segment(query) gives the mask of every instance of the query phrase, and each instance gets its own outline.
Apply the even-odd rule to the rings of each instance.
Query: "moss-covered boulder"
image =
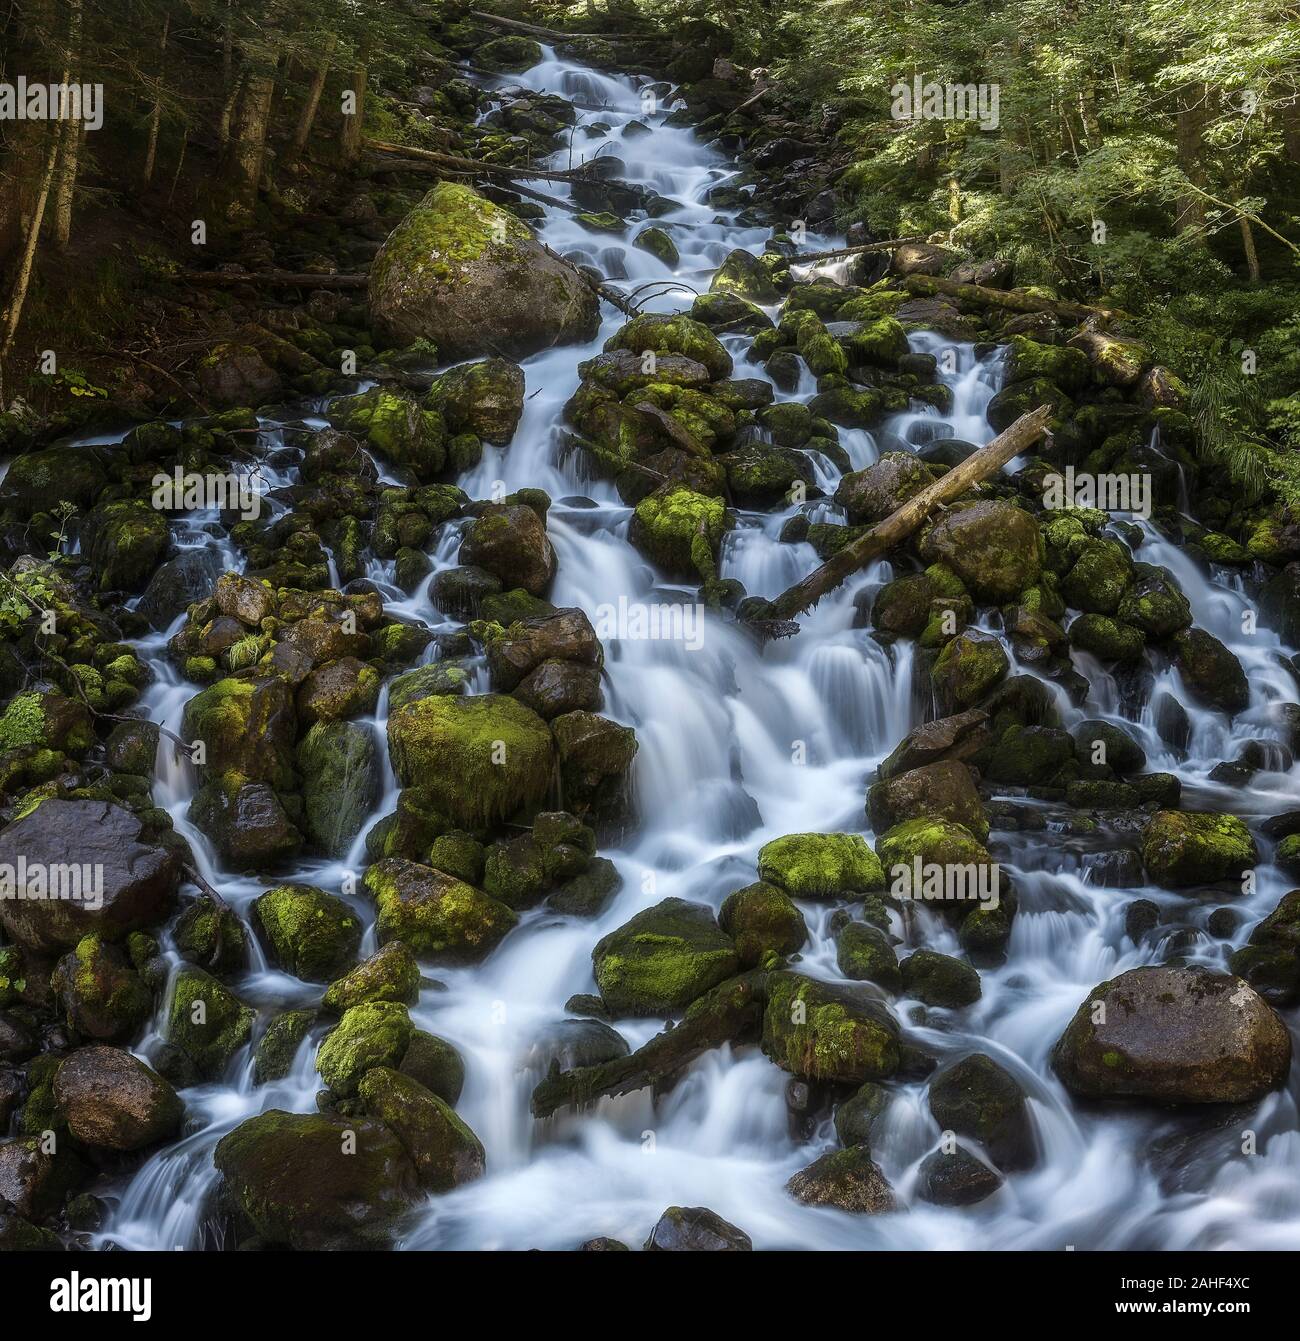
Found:
[[[525,705],[505,695],[489,694],[463,697],[434,696],[411,702],[390,715],[387,727],[390,754],[396,774],[404,786],[422,786],[432,803],[459,827],[473,829],[510,817],[523,808],[540,803],[550,790],[556,749],[546,723]]]
[[[280,1012],[268,1024],[254,1051],[254,1079],[257,1084],[266,1084],[282,1079],[289,1075],[300,1047],[308,1036],[315,1021],[315,1013],[312,1009]]]
[[[1272,911],[1253,928],[1246,944],[1232,954],[1229,963],[1232,972],[1249,983],[1252,988],[1268,1001],[1281,1005],[1290,1004],[1300,998],[1300,889],[1286,893]]]
[[[297,747],[296,758],[301,777],[306,832],[316,849],[327,856],[344,857],[371,814],[383,781],[374,731],[368,726],[342,721],[321,721],[312,726]]]
[[[842,1146],[864,1145],[870,1147],[874,1130],[880,1118],[888,1108],[891,1098],[890,1092],[883,1086],[874,1082],[867,1082],[852,1095],[837,1105],[834,1115],[834,1123],[836,1134]]]
[[[1029,1167],[1036,1159],[1035,1141],[1024,1090],[1019,1083],[1003,1066],[987,1055],[974,1053],[946,1067],[931,1079],[928,1096],[931,1113],[942,1129],[979,1141],[1000,1169],[1009,1172]]]
[[[880,1168],[872,1161],[869,1150],[862,1144],[843,1149],[829,1151],[790,1179],[785,1187],[794,1199],[805,1205],[829,1207],[846,1212],[864,1214],[883,1214],[897,1209],[893,1191]]]
[[[330,984],[320,1004],[324,1010],[340,1014],[354,1006],[374,1001],[394,1002],[409,1006],[415,1004],[419,994],[421,975],[415,955],[404,942],[395,940],[386,944],[362,963]]]
[[[298,854],[303,844],[303,836],[291,819],[280,796],[266,783],[245,781],[239,774],[229,773],[220,778],[204,783],[195,794],[187,816],[212,842],[225,865],[234,870],[254,872],[275,870]]]
[[[845,508],[851,524],[873,524],[882,520],[932,483],[934,478],[926,464],[909,452],[887,452],[866,469],[849,473],[842,477],[834,496],[836,502]]]
[[[152,995],[121,948],[105,942],[98,934],[83,937],[71,953],[59,960],[51,979],[51,986],[62,1008],[67,1027],[82,1037],[103,1041],[130,1041],[140,1030],[154,1009]]]
[[[532,508],[519,504],[497,504],[485,508],[465,534],[459,553],[459,563],[485,570],[498,578],[506,589],[520,588],[533,596],[544,596],[555,576],[557,561],[543,521]]]
[[[917,998],[928,1005],[950,1008],[959,1008],[973,1003],[981,997],[981,986],[978,972],[969,963],[926,949],[921,949],[904,959],[899,966],[904,994]]]
[[[1071,645],[1096,656],[1103,661],[1131,664],[1141,663],[1145,654],[1145,640],[1141,630],[1123,621],[1099,614],[1083,614],[1071,622],[1067,631]]]
[[[1111,336],[1099,331],[1084,331],[1069,339],[1069,347],[1081,351],[1087,359],[1095,382],[1105,387],[1131,388],[1138,382],[1144,369],[1150,362],[1146,349],[1136,343]]]
[[[862,835],[845,833],[810,833],[788,835],[765,844],[758,853],[758,871],[761,879],[783,890],[794,898],[811,899],[845,898],[881,889],[885,882],[879,861]]]
[[[1095,987],[1082,1004],[1055,1047],[1052,1064],[1072,1093],[1091,1099],[1133,1098],[1162,1103],[1253,1103],[1285,1081],[1291,1064],[1291,1039],[1285,1025],[1267,1003],[1240,978],[1199,967],[1149,967],[1133,969]]]
[[[213,774],[231,774],[291,791],[296,783],[293,752],[296,724],[292,689],[280,676],[258,673],[220,679],[188,701],[183,712],[181,734],[192,746],[202,741],[204,764]]]
[[[470,433],[485,442],[504,446],[512,440],[523,411],[525,392],[525,375],[519,366],[500,357],[458,366],[441,375],[434,383],[426,400],[426,407],[438,411],[452,434]]]
[[[450,1105],[409,1076],[385,1065],[367,1070],[359,1084],[359,1096],[368,1113],[380,1120],[397,1135],[413,1164],[421,1187],[430,1192],[441,1193],[483,1176],[486,1164],[485,1150],[471,1129],[458,1117]]]
[[[800,950],[807,940],[807,928],[802,914],[786,893],[774,885],[760,881],[733,892],[724,901],[719,913],[719,925],[734,943],[741,966],[747,968],[759,965],[768,954],[787,956]]]
[[[303,883],[278,886],[262,894],[253,903],[254,919],[276,963],[292,974],[309,981],[328,981],[354,962],[363,930],[360,920],[348,904],[338,897]]]
[[[994,636],[976,631],[960,634],[946,643],[931,669],[931,680],[939,706],[945,714],[954,714],[971,708],[988,694],[1010,671],[1010,659],[1000,641]]]
[[[943,562],[954,572],[977,599],[992,602],[1008,601],[1036,582],[1041,571],[1041,539],[1035,518],[1023,509],[1004,501],[984,500],[952,507],[921,535],[920,550],[928,562]]]
[[[167,1013],[166,1040],[181,1051],[203,1079],[219,1079],[236,1052],[249,1042],[256,1013],[214,978],[197,968],[185,967],[176,974]]]
[[[395,345],[407,345],[418,339],[432,340],[446,359],[456,360],[489,354],[522,357],[559,344],[587,341],[595,335],[600,319],[595,293],[575,268],[548,254],[526,225],[467,186],[446,181],[434,187],[391,233],[370,269],[369,300],[372,321],[383,336]]]
[[[378,701],[381,677],[374,667],[354,657],[343,657],[309,672],[294,696],[298,721],[306,727],[320,721],[333,721],[373,713]]]
[[[84,704],[53,690],[30,690],[15,695],[0,718],[0,750],[46,749],[77,756],[84,754],[94,741],[94,735],[91,714]]]
[[[670,268],[675,268],[680,260],[679,251],[671,235],[665,229],[655,226],[642,228],[633,241],[634,246],[655,256]]]
[[[885,933],[876,927],[864,922],[849,922],[836,938],[837,965],[842,976],[852,980],[872,982],[888,991],[897,992],[902,985],[897,956]]]
[[[710,908],[671,897],[640,913],[598,942],[592,953],[594,976],[604,1004],[613,1015],[677,1015],[712,987],[739,972],[740,963],[733,941],[720,929]]]
[[[1191,626],[1192,617],[1189,603],[1168,570],[1144,564],[1135,564],[1133,570],[1133,583],[1124,593],[1116,611],[1117,617],[1154,638],[1165,638]]]
[[[743,249],[737,249],[730,252],[715,273],[710,285],[710,292],[734,294],[756,304],[771,306],[780,301],[780,295],[767,268],[762,265],[758,257]]]
[[[1128,547],[1117,541],[1102,537],[1085,537],[1077,547],[1071,547],[1075,562],[1060,580],[1060,593],[1069,606],[1086,612],[1111,615],[1116,613],[1132,575],[1132,563]]]
[[[899,1067],[898,1026],[886,1008],[868,989],[831,985],[783,971],[771,974],[763,1019],[762,1050],[776,1065],[804,1079],[856,1084],[890,1077]]]
[[[454,1107],[463,1089],[466,1072],[465,1063],[457,1049],[447,1040],[418,1029],[413,1032],[410,1044],[399,1068],[402,1074],[409,1076],[445,1102]]]
[[[166,516],[146,501],[137,499],[121,499],[102,504],[91,511],[83,522],[82,546],[96,576],[96,584],[101,591],[138,591],[143,587],[165,552],[169,537]]]
[[[142,1149],[176,1134],[185,1108],[170,1084],[130,1053],[117,1048],[95,1046],[76,1050],[60,1064],[54,1078],[54,1095],[72,1137],[97,1149],[126,1152]]]
[[[1259,861],[1256,844],[1244,822],[1238,816],[1205,812],[1163,810],[1155,814],[1142,835],[1142,858],[1148,874],[1154,882],[1168,888],[1179,888],[1222,880],[1238,879]]]
[[[962,825],[982,841],[988,836],[988,824],[983,805],[969,769],[960,762],[944,760],[892,776],[873,785],[867,795],[867,811],[873,830],[879,834],[906,820],[929,817],[947,820]]]
[[[1074,394],[1083,388],[1088,379],[1089,367],[1087,356],[1080,350],[1071,347],[1043,344],[1018,334],[1008,339],[1005,369],[1005,382],[1010,383],[1039,378],[1052,382],[1068,393]]]
[[[336,1027],[325,1037],[317,1053],[316,1070],[335,1095],[347,1098],[355,1094],[363,1076],[374,1066],[395,1067],[401,1063],[409,1045],[413,1028],[405,1005],[388,1001],[370,1001],[345,1010]]]
[[[420,1191],[414,1166],[394,1131],[375,1119],[270,1110],[247,1120],[218,1143],[213,1159],[243,1226],[265,1243],[307,1251],[387,1247],[398,1221],[415,1203]]]
[[[723,535],[731,526],[732,520],[724,501],[680,487],[663,486],[640,501],[634,511],[629,534],[632,544],[648,559],[672,576],[700,579],[715,575],[718,549]]]
[[[1249,706],[1250,692],[1246,675],[1237,656],[1219,640],[1205,630],[1193,627],[1182,630],[1174,636],[1173,644],[1178,670],[1194,697],[1206,705],[1230,714],[1235,714]]]
[[[543,58],[542,48],[534,39],[521,35],[508,35],[491,39],[476,48],[473,58],[482,69],[507,73],[520,73],[540,63]]]
[[[730,377],[733,369],[733,360],[719,340],[708,327],[684,314],[643,314],[628,320],[605,344],[605,351],[627,350],[639,355],[649,352],[682,355],[704,366],[714,380]]]
[[[447,466],[447,429],[441,415],[420,405],[413,399],[383,387],[377,387],[358,395],[337,399],[330,406],[331,423],[362,438],[385,459],[406,468],[421,482],[436,479]]]
[[[363,884],[377,906],[376,930],[381,944],[400,939],[420,960],[433,963],[474,963],[484,958],[517,923],[516,912],[480,889],[431,868],[395,856],[378,862],[367,869]]]

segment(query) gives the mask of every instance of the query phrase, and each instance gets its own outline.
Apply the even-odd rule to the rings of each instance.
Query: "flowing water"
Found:
[[[453,1041],[467,1061],[467,1083],[458,1110],[487,1147],[488,1175],[422,1207],[398,1243],[403,1248],[568,1248],[599,1234],[638,1244],[667,1205],[708,1206],[749,1233],[757,1248],[1300,1248],[1300,1152],[1295,1085],[1228,1119],[1076,1107],[1049,1069],[1049,1048],[1093,985],[1119,972],[1168,957],[1160,943],[1127,940],[1122,910],[1137,895],[1156,900],[1185,960],[1221,967],[1231,945],[1204,932],[1209,906],[1155,889],[1111,888],[1098,881],[1120,838],[1073,839],[1049,806],[1041,832],[995,834],[995,854],[1016,881],[1021,903],[1004,967],[982,970],[983,997],[960,1013],[895,1002],[910,1039],[942,1060],[979,1050],[999,1059],[1027,1089],[1040,1159],[978,1207],[949,1211],[912,1199],[919,1164],[939,1138],[921,1084],[898,1084],[873,1155],[908,1209],[877,1218],[801,1206],[782,1190],[787,1178],[836,1143],[828,1120],[808,1139],[792,1136],[783,1095],[788,1078],[751,1046],[704,1055],[656,1106],[644,1092],[540,1123],[529,1115],[529,1093],[541,1076],[533,1044],[562,1018],[569,995],[592,990],[591,946],[640,910],[673,895],[714,906],[754,878],[757,849],[784,833],[865,830],[866,779],[929,706],[914,684],[910,644],[881,647],[861,625],[856,598],[892,577],[882,561],[821,603],[797,637],[762,648],[712,617],[696,639],[606,638],[606,714],[636,728],[635,828],[611,856],[625,880],[620,894],[594,922],[534,910],[483,965],[446,971],[411,1012],[417,1025]],[[1244,635],[1241,579],[1202,569],[1146,522],[1137,558],[1169,567],[1191,602],[1196,620],[1239,654],[1251,682],[1251,709],[1235,719],[1191,706],[1172,668],[1122,683],[1087,656],[1075,658],[1092,687],[1082,706],[1058,692],[1066,725],[1090,716],[1122,722],[1146,747],[1150,768],[1179,774],[1189,806],[1201,803],[1258,818],[1300,804],[1295,772],[1259,772],[1249,787],[1228,790],[1206,776],[1248,739],[1272,738],[1267,703],[1297,698],[1297,685],[1272,634]],[[705,192],[737,173],[736,164],[642,104],[643,82],[580,68],[547,52],[543,64],[505,83],[563,95],[582,105],[574,154],[616,153],[628,176],[677,203],[663,220],[682,254],[674,270],[624,238],[596,237],[551,206],[540,232],[555,250],[588,258],[628,288],[655,279],[687,285],[647,304],[649,311],[682,308],[735,246],[760,253],[768,234],[704,203]],[[548,527],[560,561],[551,601],[599,616],[603,606],[694,601],[693,591],[660,581],[626,540],[629,512],[609,485],[588,480],[562,446],[561,411],[587,359],[624,319],[612,313],[592,346],[558,348],[527,359],[525,415],[509,448],[491,448],[463,486],[472,498],[531,485],[553,495]],[[115,1190],[100,1247],[187,1249],[222,1246],[211,1213],[214,1144],[241,1121],[269,1107],[312,1112],[319,1083],[312,1066],[322,1027],[304,1043],[286,1080],[254,1088],[250,1050],[238,1054],[222,1083],[187,1089],[188,1132]],[[841,439],[856,470],[893,446],[950,437],[989,441],[984,409],[1002,377],[1001,354],[957,345],[950,414],[919,406],[873,433],[845,430]],[[722,576],[738,578],[751,595],[774,595],[818,564],[811,546],[779,542],[784,514],[741,513],[723,549]],[[155,795],[191,843],[201,872],[242,912],[266,884],[225,872],[185,813],[197,779],[163,739]],[[233,990],[265,1011],[314,1004],[321,992],[259,960]],[[143,704],[154,720],[176,730],[192,692],[163,656],[165,633],[144,644],[157,678]],[[838,979],[827,905],[805,904],[810,937],[798,969],[817,978]],[[365,864],[361,839],[344,862],[304,861],[291,877],[339,893]],[[1273,865],[1261,865],[1256,891],[1240,899],[1236,944],[1288,887]],[[404,596],[385,562],[369,572],[391,610],[450,628],[424,595]],[[214,545],[227,569],[242,562],[197,513],[177,525],[177,545]],[[1162,740],[1154,706],[1164,694],[1187,706],[1185,740]],[[952,931],[921,910],[918,931],[932,949],[960,953]],[[296,436],[268,418],[259,448],[281,462]],[[436,569],[455,564],[459,524],[448,525],[432,553]],[[617,1022],[632,1048],[659,1030],[659,1021]],[[398,788],[390,770],[374,818],[392,810]],[[736,338],[737,376],[763,376]],[[830,496],[840,472],[822,459],[817,480]],[[828,500],[805,506],[814,520],[842,518]],[[936,353],[951,341],[918,333],[912,348]],[[270,486],[290,481],[293,466],[262,467]],[[386,694],[372,725],[383,750]],[[815,388],[806,383],[776,399],[808,398]],[[631,120],[647,122],[650,134],[624,136]],[[597,122],[611,128],[588,139],[580,127]],[[1247,1128],[1259,1153],[1240,1155]]]

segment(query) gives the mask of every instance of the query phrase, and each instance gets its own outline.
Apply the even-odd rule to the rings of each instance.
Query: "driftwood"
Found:
[[[652,1086],[664,1087],[701,1054],[724,1044],[754,1036],[761,1022],[767,992],[767,972],[756,970],[725,981],[691,1005],[683,1021],[656,1036],[629,1056],[601,1064],[560,1072],[557,1065],[533,1091],[530,1107],[535,1117],[544,1118],[564,1107],[588,1106],[601,1097],[621,1095]]]
[[[1079,321],[1099,317],[1107,321],[1123,316],[1121,311],[1065,301],[1046,299],[1017,290],[1002,290],[928,276],[908,275],[901,282],[910,293],[920,296],[944,295],[954,297],[959,301],[978,306],[994,306],[1025,313],[1048,312],[1072,321]]]
[[[959,497],[1032,445],[1045,433],[1052,414],[1051,406],[1043,405],[1019,418],[992,441],[893,512],[889,516],[798,583],[777,597],[759,617],[763,620],[789,620],[810,607],[875,558],[910,536],[935,509]]]
[[[842,248],[811,254],[793,256],[789,258],[791,265],[801,265],[854,255],[877,253],[895,250],[904,245],[925,240],[919,235]]]
[[[262,284],[275,287],[300,287],[330,289],[365,289],[369,279],[365,273],[323,274],[296,273],[276,270],[230,273],[218,271],[189,271],[184,274],[185,281],[201,285],[228,286],[251,284]]]
[[[470,10],[470,16],[485,22],[555,42],[567,42],[584,39],[611,40],[639,40],[662,41],[669,40],[666,36],[649,33],[589,33],[567,32],[549,29],[477,10]]]

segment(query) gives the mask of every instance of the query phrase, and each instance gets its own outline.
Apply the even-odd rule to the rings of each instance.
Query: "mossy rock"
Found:
[[[483,891],[425,866],[397,857],[384,859],[368,868],[364,880],[366,890],[376,903],[378,913],[376,928],[381,945],[396,940],[405,942],[418,958],[427,962],[458,964],[477,962],[486,956],[515,925],[518,917],[512,910]]]
[[[1109,615],[1116,615],[1132,575],[1132,560],[1126,545],[1107,538],[1087,538],[1077,550],[1074,564],[1060,581],[1060,593],[1070,606],[1085,612]]]
[[[398,1137],[414,1164],[421,1187],[430,1192],[445,1192],[484,1175],[486,1162],[485,1150],[475,1134],[444,1101],[413,1078],[385,1065],[367,1070],[359,1084],[359,1096],[368,1113],[380,1119]]]
[[[885,878],[878,859],[862,835],[845,833],[808,833],[783,836],[764,845],[757,856],[760,879],[778,887],[794,898],[811,899],[845,898],[884,888]]]
[[[1246,675],[1237,656],[1218,639],[1203,629],[1192,627],[1180,631],[1173,637],[1173,647],[1179,672],[1195,698],[1208,706],[1232,715],[1249,707],[1250,691]]]
[[[629,537],[632,543],[645,557],[674,577],[713,577],[720,540],[733,523],[730,514],[722,499],[709,497],[685,488],[666,486],[642,499],[634,511]]]
[[[942,1129],[979,1141],[1000,1169],[1011,1171],[1029,1168],[1036,1157],[1035,1141],[1024,1090],[1019,1083],[1002,1065],[984,1054],[974,1053],[946,1067],[931,1079],[928,1097],[931,1113]]]
[[[1119,619],[1138,628],[1151,637],[1163,639],[1191,626],[1192,620],[1190,605],[1168,570],[1138,563],[1133,569],[1134,581],[1124,593],[1115,613]]]
[[[507,73],[520,73],[540,64],[543,59],[542,47],[533,39],[522,35],[509,35],[491,39],[476,48],[474,58],[477,64],[483,69]]]
[[[1045,379],[1071,394],[1079,392],[1088,381],[1090,371],[1087,356],[1080,350],[1064,346],[1041,344],[1022,335],[1012,335],[1008,341],[1005,379],[1008,384],[1034,379]]]
[[[408,1049],[413,1028],[406,1007],[397,1002],[371,1001],[347,1009],[335,1027],[322,1042],[317,1054],[316,1069],[332,1092],[340,1098],[355,1095],[365,1073],[375,1066],[397,1067]]]
[[[174,979],[166,1026],[166,1039],[184,1054],[203,1078],[210,1080],[219,1079],[236,1052],[249,1042],[256,1013],[214,978],[199,969],[188,967],[180,970]]]
[[[978,601],[1001,602],[1010,600],[1037,581],[1042,567],[1042,543],[1037,522],[1029,513],[1011,503],[994,500],[983,500],[951,507],[922,533],[918,548],[927,562],[944,562]]]
[[[401,941],[393,941],[384,945],[373,955],[344,975],[331,983],[321,1002],[322,1009],[340,1014],[354,1006],[373,1001],[395,1002],[407,1006],[414,1005],[419,995],[421,976],[417,960],[410,948]]]
[[[598,942],[591,954],[596,982],[606,1008],[614,1015],[677,1015],[712,987],[739,972],[740,965],[734,942],[720,930],[710,908],[678,899],[668,899],[640,913]]]
[[[710,292],[732,294],[755,304],[770,306],[779,301],[780,295],[768,271],[761,263],[758,257],[743,249],[735,249],[729,253],[715,273],[710,285]]]
[[[959,634],[944,646],[931,670],[931,680],[941,709],[948,714],[956,713],[972,708],[1005,678],[1010,668],[1010,660],[1000,641],[991,635],[977,632]]]
[[[551,733],[542,719],[528,707],[505,695],[488,694],[465,697],[434,696],[410,702],[390,715],[387,728],[390,753],[396,774],[404,786],[422,785],[432,803],[459,827],[474,829],[509,817],[523,808],[540,803],[550,790],[555,754]]]
[[[265,1084],[283,1079],[289,1075],[297,1052],[308,1035],[316,1017],[313,1010],[295,1010],[278,1013],[269,1023],[254,1051],[254,1079],[257,1084]]]
[[[453,1107],[459,1099],[465,1080],[465,1064],[458,1050],[447,1040],[416,1028],[399,1069]]]
[[[1254,927],[1246,944],[1233,953],[1229,962],[1231,972],[1243,979],[1265,999],[1276,1005],[1288,1005],[1300,998],[1300,889],[1285,894],[1271,913]]]
[[[426,407],[438,411],[453,434],[469,433],[484,442],[505,446],[512,440],[522,414],[525,396],[525,375],[519,366],[500,357],[454,367],[436,380],[426,399]]]
[[[1072,646],[1091,653],[1102,660],[1131,664],[1141,663],[1145,655],[1145,641],[1141,630],[1120,620],[1097,614],[1083,614],[1073,621],[1067,631]]]
[[[130,1040],[138,1033],[153,1011],[153,996],[120,948],[104,942],[97,934],[82,938],[73,951],[58,961],[50,984],[62,1007],[67,1027],[82,1037],[106,1042]]]
[[[254,916],[277,963],[289,972],[307,981],[327,982],[355,961],[363,930],[360,920],[350,906],[340,898],[308,885],[290,883],[262,893],[253,903]]]
[[[165,552],[169,541],[167,517],[142,499],[122,499],[102,504],[89,513],[83,524],[82,544],[96,577],[96,585],[100,591],[138,591],[143,587]]]
[[[382,785],[380,763],[373,729],[354,722],[326,721],[314,723],[297,747],[297,763],[301,776],[306,830],[316,849],[327,856],[342,857],[347,853],[373,809]]]
[[[245,779],[264,782],[278,789],[293,790],[296,785],[293,750],[296,722],[292,688],[276,675],[257,675],[222,678],[186,702],[180,731],[188,742],[203,741],[207,767],[211,774],[235,774]]]
[[[1258,849],[1244,822],[1236,816],[1217,813],[1163,810],[1156,813],[1142,835],[1142,858],[1149,876],[1158,884],[1167,888],[1180,888],[1223,880],[1236,880],[1258,863]]]
[[[441,415],[434,410],[423,408],[413,400],[383,387],[378,387],[355,396],[337,399],[330,406],[331,422],[340,428],[364,437],[372,448],[394,464],[408,468],[418,481],[434,480],[446,467],[447,427]]]
[[[606,341],[604,348],[608,352],[624,349],[636,354],[648,352],[680,354],[704,366],[714,380],[730,377],[733,369],[733,360],[721,343],[708,327],[684,314],[643,314],[631,319]]]
[[[929,1005],[948,1008],[959,1008],[976,1002],[981,997],[981,985],[978,972],[969,964],[955,958],[922,948],[906,958],[899,967],[904,992]]]
[[[763,1020],[762,1050],[777,1066],[804,1079],[852,1084],[889,1078],[899,1067],[898,1026],[881,1002],[869,994],[869,989],[839,987],[782,971],[771,974]]]
[[[719,913],[719,926],[733,941],[741,966],[747,968],[759,965],[769,953],[784,956],[796,953],[807,941],[807,927],[802,914],[786,893],[774,885],[761,881],[731,893],[723,903]]]
[[[663,229],[655,226],[651,226],[642,229],[634,239],[634,246],[655,256],[671,269],[679,265],[680,257],[678,249],[671,235]]]
[[[902,985],[897,956],[886,935],[878,928],[863,922],[849,922],[836,939],[837,965],[842,976],[851,980],[871,982],[889,992],[897,992]]]

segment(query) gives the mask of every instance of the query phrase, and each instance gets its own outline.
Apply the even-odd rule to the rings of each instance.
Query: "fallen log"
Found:
[[[802,265],[854,255],[876,253],[895,250],[906,244],[924,241],[923,237],[918,235],[853,246],[816,253],[794,256],[789,258],[791,265]]]
[[[929,276],[909,275],[903,278],[902,284],[909,292],[919,296],[945,295],[976,306],[993,306],[1019,312],[1047,312],[1074,321],[1097,317],[1109,321],[1126,315],[1122,311],[1066,301],[1046,299],[1017,290],[1002,290]]]
[[[688,1065],[705,1052],[728,1043],[753,1037],[759,1028],[766,999],[767,971],[754,970],[723,982],[692,1004],[681,1022],[659,1034],[630,1055],[606,1063],[560,1072],[557,1063],[533,1091],[530,1110],[537,1119],[547,1117],[564,1107],[583,1107],[603,1097],[617,1096],[648,1087],[664,1088]]]
[[[408,159],[417,159],[460,171],[565,182],[580,181],[589,178],[591,174],[581,169],[551,170],[488,163],[475,159],[386,142],[366,137],[364,146],[379,153],[395,154]]]
[[[188,271],[182,276],[186,281],[201,285],[228,286],[252,284],[262,284],[277,287],[301,287],[331,289],[364,289],[368,283],[368,277],[365,273],[323,274],[298,273],[275,270],[232,273],[218,271]]]
[[[477,171],[466,169],[452,169],[414,159],[403,160],[394,159],[377,163],[367,168],[367,175],[376,175],[381,172],[410,172],[431,174],[441,177],[448,175],[470,177],[485,175]],[[511,181],[508,187],[494,188],[505,190],[572,214],[582,213],[581,208],[572,203],[523,185],[516,181]]]
[[[910,536],[933,511],[963,494],[1031,446],[1046,432],[1053,410],[1045,404],[1021,416],[993,440],[907,502],[857,540],[846,546],[818,569],[773,600],[756,618],[762,622],[788,620],[815,605],[821,598],[875,558]]]
[[[669,40],[667,36],[647,32],[639,33],[582,33],[553,30],[481,11],[471,10],[470,16],[485,22],[556,42],[566,42],[583,39],[610,40],[645,40],[662,41]]]

